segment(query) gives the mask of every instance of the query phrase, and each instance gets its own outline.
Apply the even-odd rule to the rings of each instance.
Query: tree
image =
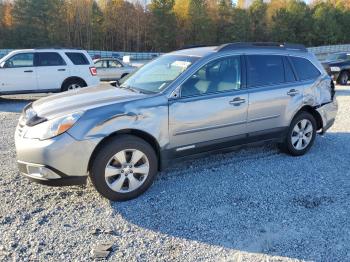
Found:
[[[217,33],[217,37],[216,42],[219,43],[226,43],[232,41],[231,37],[234,32],[232,31],[233,27],[233,10],[234,8],[231,1],[229,0],[220,0],[218,6],[218,18],[216,22],[215,20],[217,27],[216,29]]]
[[[212,22],[209,17],[207,7],[207,2],[204,0],[190,0],[189,9],[189,15],[190,19],[189,24],[189,44],[210,44],[215,42],[215,34],[213,37],[213,31],[215,32]]]
[[[272,15],[270,29],[270,33],[272,41],[282,42],[303,43],[309,45],[311,42],[310,32],[312,31],[313,25],[310,8],[304,2],[297,0],[290,0],[285,6],[275,10],[275,11]]]
[[[152,0],[150,7],[150,10],[152,14],[152,39],[155,50],[169,51],[175,48],[175,43],[176,37],[175,35],[177,27],[176,22],[176,17],[173,9],[175,2],[174,0]]]
[[[59,28],[62,28],[62,21],[59,15],[64,1],[58,0],[15,0],[13,8],[13,30],[15,34],[13,39],[15,47],[34,47],[52,45],[62,42],[61,41]]]
[[[267,33],[267,4],[262,1],[264,0],[254,0],[254,1],[248,10],[250,20],[251,40],[254,41],[264,41],[268,40]]]
[[[191,3],[187,0],[175,0],[175,3],[173,8],[176,19],[177,26],[176,39],[176,46],[181,47],[181,46],[185,46],[189,41],[189,26],[190,22],[189,7],[189,3]]]
[[[325,2],[321,2],[317,3],[314,7],[312,16],[314,21],[312,31],[313,33],[312,38],[312,42],[317,45],[328,44],[335,44],[341,41],[342,37],[342,31],[339,25],[339,20],[341,16],[341,12],[334,7],[329,1]]]
[[[311,4],[306,4],[304,0],[238,0],[236,7],[231,0],[154,0],[147,6],[145,0],[0,0],[0,48],[26,48],[42,46],[58,46],[79,47],[87,49],[113,50],[120,51],[149,51],[154,50],[165,52],[187,45],[197,44],[216,45],[228,42],[241,41],[270,41],[303,43],[309,46],[327,44],[350,43],[350,36],[348,29],[350,22],[350,0],[313,0]]]
[[[250,18],[247,10],[245,9],[238,8],[234,8],[232,12],[232,21],[230,39],[231,42],[239,42],[250,41],[252,38],[251,33],[251,29]]]

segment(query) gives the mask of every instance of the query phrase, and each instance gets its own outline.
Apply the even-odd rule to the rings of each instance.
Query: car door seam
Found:
[[[247,123],[255,122],[265,120],[267,120],[280,117],[281,114],[276,114],[278,115],[266,116],[268,117],[263,117],[252,119],[247,121]]]

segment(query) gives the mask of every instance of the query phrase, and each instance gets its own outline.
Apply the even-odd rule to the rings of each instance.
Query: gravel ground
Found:
[[[275,145],[254,146],[236,151],[178,164],[161,173],[149,191],[137,199],[122,203],[112,203],[99,196],[90,183],[85,187],[52,188],[36,184],[19,175],[16,166],[13,136],[20,109],[30,100],[38,96],[20,96],[0,98],[0,160],[0,260],[26,261],[86,261],[92,259],[91,251],[97,244],[113,242],[113,250],[108,257],[108,261],[295,261],[299,260],[316,261],[350,261],[350,173],[349,169],[350,149],[350,87],[338,87],[339,114],[336,123],[326,135],[318,137],[312,150],[303,157],[293,158],[279,152]]]

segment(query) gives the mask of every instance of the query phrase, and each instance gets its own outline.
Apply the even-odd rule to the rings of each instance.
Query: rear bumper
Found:
[[[320,115],[322,119],[322,132],[320,133],[324,133],[334,124],[336,116],[338,109],[338,104],[335,98],[334,99],[332,102],[325,104],[320,107],[316,109]]]

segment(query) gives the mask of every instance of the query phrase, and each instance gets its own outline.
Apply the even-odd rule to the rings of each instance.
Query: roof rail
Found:
[[[204,47],[208,47],[208,45],[200,44],[198,45],[187,45],[182,47],[176,50],[181,50],[195,48]]]
[[[278,42],[239,42],[235,43],[230,43],[221,45],[216,48],[217,52],[223,51],[239,49],[250,48],[258,48],[275,49],[296,50],[300,51],[307,52],[307,50],[305,46],[301,44],[278,43],[276,43]]]

